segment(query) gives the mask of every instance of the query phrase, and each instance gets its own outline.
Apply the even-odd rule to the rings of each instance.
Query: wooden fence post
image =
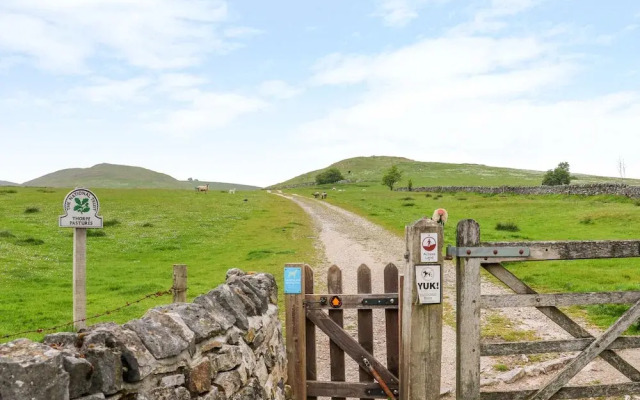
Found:
[[[402,365],[400,385],[400,395],[403,400],[415,399],[436,400],[440,397],[442,342],[442,270],[443,258],[442,254],[443,234],[442,225],[429,219],[424,218],[406,227],[408,257],[404,277],[404,288],[402,302]],[[441,297],[436,300],[428,300],[428,304],[421,304],[420,295],[426,287],[435,290],[436,284]],[[423,283],[419,294],[418,283]],[[416,276],[417,269],[421,271],[420,276]],[[425,281],[434,280],[425,286]]]
[[[285,308],[286,342],[288,382],[292,390],[293,400],[307,400],[306,379],[306,318],[304,304],[306,274],[305,273],[305,264],[285,264]],[[290,271],[291,277],[287,276]]]
[[[74,328],[77,330],[86,328],[86,254],[87,228],[74,228],[73,257],[73,312]]]
[[[173,267],[173,303],[187,302],[187,265],[178,264],[174,264]]]
[[[480,400],[480,343],[481,339],[480,322],[480,258],[471,258],[457,257],[456,264],[457,311],[456,316],[457,325],[456,346],[456,398],[467,400]],[[480,228],[477,222],[471,219],[458,222],[456,244],[457,248],[478,246],[480,242]]]

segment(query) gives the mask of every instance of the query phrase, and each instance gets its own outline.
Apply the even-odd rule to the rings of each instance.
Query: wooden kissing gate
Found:
[[[400,275],[396,266],[389,263],[384,270],[384,293],[372,294],[371,271],[365,264],[357,269],[357,294],[344,294],[342,288],[342,271],[335,265],[329,269],[327,279],[328,294],[314,294],[314,271],[305,264],[286,264],[285,269],[286,336],[288,364],[288,383],[291,387],[294,400],[316,399],[321,396],[339,400],[347,398],[371,399],[375,398],[435,400],[440,397],[440,376],[442,333],[442,297],[441,276],[443,235],[441,225],[429,219],[422,219],[407,228],[407,269]],[[330,338],[330,381],[317,381],[316,348],[316,327]],[[373,342],[373,309],[385,309],[386,364],[375,358]],[[416,271],[424,272],[432,280],[431,287],[438,286],[439,298],[430,302],[419,299]],[[358,340],[343,329],[343,309],[357,309]],[[359,382],[345,382],[345,353],[359,365]],[[429,241],[429,257],[425,258],[422,241]]]

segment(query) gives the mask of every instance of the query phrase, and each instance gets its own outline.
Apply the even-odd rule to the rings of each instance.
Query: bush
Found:
[[[504,222],[500,222],[496,225],[495,229],[500,231],[504,231],[515,232],[520,231],[519,227],[514,223],[513,222],[509,222],[503,223]]]
[[[561,162],[554,170],[548,170],[543,177],[542,185],[546,185],[550,186],[561,185],[569,184],[571,180],[575,178],[570,175],[569,168],[569,163],[565,162]]]
[[[408,190],[408,191],[412,191],[413,187],[413,183],[411,179],[409,179],[407,184]]]
[[[337,182],[343,180],[344,178],[338,168],[332,167],[322,172],[316,176],[315,180],[317,185],[325,184],[329,184]]]

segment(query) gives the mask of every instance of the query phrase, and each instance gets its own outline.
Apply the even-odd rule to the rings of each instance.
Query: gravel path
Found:
[[[406,248],[404,240],[359,216],[328,203],[296,195],[282,195],[297,204],[313,218],[317,232],[317,245],[323,258],[319,265],[313,266],[316,279],[316,293],[326,292],[326,273],[331,264],[342,268],[343,293],[356,293],[356,269],[362,264],[366,264],[372,271],[372,289],[374,293],[383,293],[383,269],[389,262],[394,263],[401,271],[405,265],[403,257]],[[492,386],[483,390],[513,390],[540,387],[554,375],[551,370],[567,363],[571,358],[570,354],[557,355],[556,360],[544,359],[537,363],[532,363],[524,356],[496,357],[482,357],[481,374],[484,384]],[[567,339],[568,335],[534,308],[517,308],[491,312],[492,317],[496,315],[511,322],[513,330],[530,331],[537,339]],[[455,330],[446,324],[443,329],[443,352],[441,388],[445,398],[452,398],[455,391]],[[621,374],[600,359],[590,364],[569,383],[573,385],[616,383],[627,381]],[[455,309],[455,264],[448,260],[443,267],[445,309],[452,313]],[[384,315],[382,310],[375,310],[374,315],[374,354],[378,360],[386,360]],[[318,345],[318,380],[329,380],[328,338],[318,330],[316,334]],[[357,337],[355,310],[344,310],[344,327],[353,337]],[[506,289],[483,279],[481,290],[483,294],[511,293]],[[346,359],[347,381],[358,382],[358,367],[347,355]],[[618,352],[636,367],[640,367],[640,353],[636,350]],[[507,364],[511,370],[505,373],[497,371],[496,364]],[[483,312],[483,318],[488,318],[489,314]],[[532,376],[524,374],[525,370]],[[505,381],[511,381],[515,377],[509,385]],[[597,336],[597,330],[592,329]]]

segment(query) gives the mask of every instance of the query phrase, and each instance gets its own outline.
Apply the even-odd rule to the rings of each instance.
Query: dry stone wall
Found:
[[[536,186],[505,186],[493,187],[471,186],[446,186],[424,187],[413,188],[412,191],[419,192],[467,192],[485,194],[499,194],[506,193],[526,195],[540,195],[553,194],[576,195],[615,195],[636,198],[640,198],[640,186],[631,186],[623,184],[587,184],[583,185]],[[398,188],[397,191],[408,191],[408,188]]]
[[[237,269],[228,271],[226,283],[188,303],[177,303],[151,309],[142,318],[130,321],[122,326],[114,323],[100,323],[78,333],[59,333],[46,336],[43,344],[21,339],[0,345],[0,400],[194,400],[284,399],[284,385],[286,378],[286,355],[277,308],[277,286],[273,276],[266,274],[248,275]]]

